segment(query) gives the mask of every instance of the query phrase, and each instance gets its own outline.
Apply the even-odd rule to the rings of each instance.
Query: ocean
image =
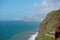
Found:
[[[34,38],[37,34],[39,28],[40,22],[36,22],[28,21],[0,21],[0,40],[33,40]]]

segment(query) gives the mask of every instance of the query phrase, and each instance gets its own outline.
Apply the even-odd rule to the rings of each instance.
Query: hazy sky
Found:
[[[60,5],[60,0],[0,0],[0,20],[16,20],[17,18],[17,20],[25,18],[26,17],[35,19],[34,18],[36,19],[37,18],[38,20],[39,18],[38,17],[44,17],[44,15],[45,15],[50,11],[55,9],[59,9]],[[38,16],[38,15],[39,15],[40,16]],[[35,18],[35,17],[36,17],[36,18]]]

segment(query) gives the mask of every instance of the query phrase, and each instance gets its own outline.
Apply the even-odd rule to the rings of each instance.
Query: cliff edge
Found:
[[[54,27],[56,23],[60,22],[60,10],[55,10],[50,12],[49,12],[45,19],[41,22],[38,34],[36,38],[34,39],[37,40],[54,40],[54,35],[55,27]],[[59,40],[60,40],[60,39],[59,38]]]

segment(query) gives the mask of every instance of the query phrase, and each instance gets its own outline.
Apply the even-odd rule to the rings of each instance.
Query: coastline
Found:
[[[31,37],[27,40],[35,40],[35,39],[38,34],[38,32],[34,33],[36,34],[31,35]]]

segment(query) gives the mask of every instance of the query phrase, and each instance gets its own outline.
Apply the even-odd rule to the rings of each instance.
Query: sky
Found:
[[[0,20],[30,20],[35,21],[33,20],[37,21],[42,20],[48,13],[49,12],[53,10],[56,10],[60,8],[60,0],[0,0]]]

